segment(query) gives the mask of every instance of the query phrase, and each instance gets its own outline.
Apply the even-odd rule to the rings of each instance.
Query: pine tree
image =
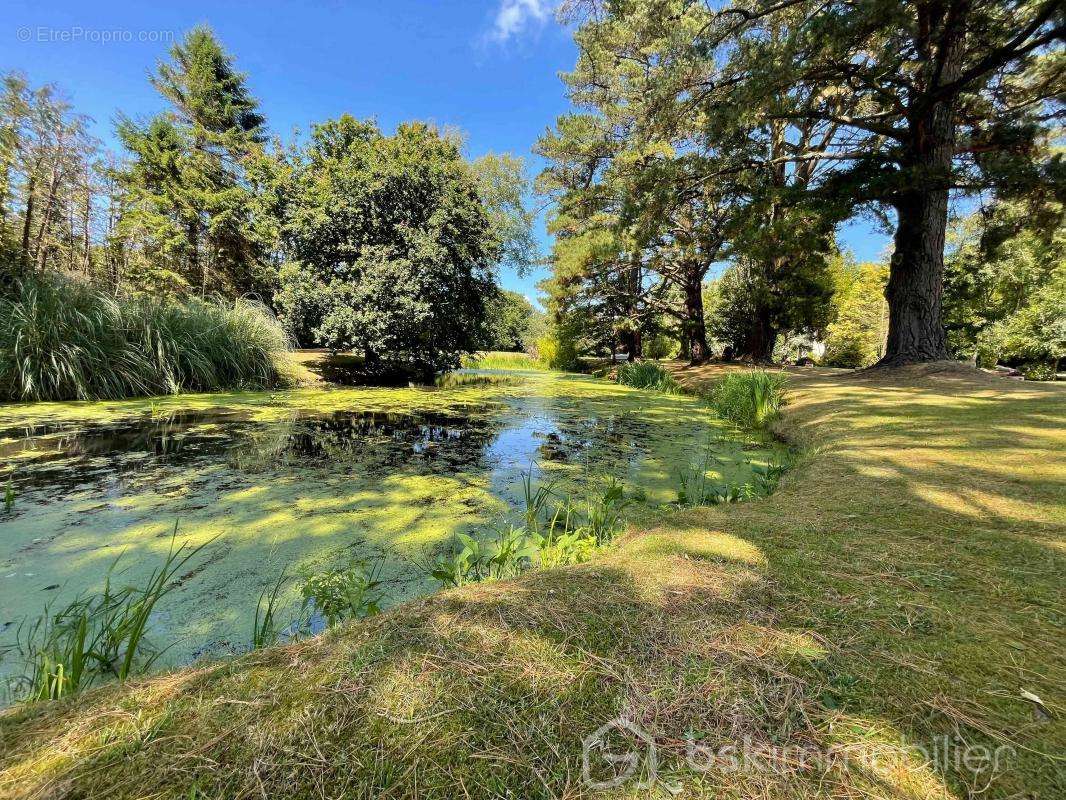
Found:
[[[169,62],[161,62],[151,83],[171,105],[170,111],[142,126],[126,118],[120,122],[120,137],[134,159],[122,180],[133,200],[122,227],[128,232],[139,229],[147,238],[148,270],[179,278],[189,290],[205,294],[215,291],[230,295],[263,290],[262,264],[267,255],[252,218],[254,205],[248,173],[250,162],[262,153],[264,120],[242,74],[236,71],[233,62],[209,28],[197,27],[171,49]],[[178,230],[185,242],[175,241]]]

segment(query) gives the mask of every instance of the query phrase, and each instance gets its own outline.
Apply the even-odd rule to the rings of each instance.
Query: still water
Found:
[[[524,474],[532,470],[536,481],[558,480],[560,491],[582,494],[610,475],[641,500],[633,513],[646,514],[676,499],[677,471],[708,459],[722,481],[746,482],[753,464],[764,464],[772,452],[737,435],[695,399],[638,391],[586,377],[544,373],[460,374],[433,388],[360,389],[344,388],[192,396],[120,402],[0,406],[0,492],[10,483],[15,499],[9,512],[0,511],[0,647],[13,643],[20,623],[99,585],[112,567],[119,583],[135,583],[163,561],[176,527],[179,542],[212,542],[190,563],[177,588],[156,608],[153,635],[172,645],[164,660],[172,664],[246,648],[258,597],[285,570],[288,575],[324,569],[352,558],[380,560],[392,604],[435,588],[422,569],[459,532],[482,534],[517,510]],[[284,600],[296,603],[295,580]]]

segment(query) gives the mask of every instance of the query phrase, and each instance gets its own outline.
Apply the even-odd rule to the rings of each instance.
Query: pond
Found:
[[[152,637],[171,645],[164,658],[169,665],[246,648],[258,598],[284,571],[291,576],[325,569],[353,558],[380,560],[391,604],[436,588],[424,569],[458,532],[484,534],[519,509],[524,475],[532,470],[535,482],[558,481],[559,491],[581,495],[610,475],[640,500],[631,515],[648,514],[677,499],[678,471],[712,458],[717,479],[746,483],[753,464],[766,464],[774,450],[738,435],[695,399],[635,390],[589,377],[548,373],[499,373],[455,374],[433,388],[315,388],[282,392],[184,396],[135,401],[0,406],[0,494],[9,482],[15,498],[9,512],[0,507],[0,647],[14,643],[20,623],[99,585],[112,566],[120,583],[137,583],[164,559],[176,526],[178,541],[207,544],[154,614]],[[294,611],[299,591],[291,580],[285,601]]]

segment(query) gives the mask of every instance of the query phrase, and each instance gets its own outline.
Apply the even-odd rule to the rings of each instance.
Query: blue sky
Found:
[[[376,118],[386,130],[403,120],[420,119],[462,129],[467,134],[469,155],[507,151],[528,157],[532,172],[540,168],[530,151],[535,139],[568,107],[558,73],[571,68],[577,55],[569,34],[552,19],[551,0],[327,0],[314,3],[219,0],[215,2],[147,3],[7,0],[0,36],[0,70],[24,71],[34,83],[56,82],[79,110],[95,119],[95,134],[109,145],[114,144],[113,121],[118,110],[133,116],[150,115],[165,107],[146,77],[169,47],[168,39],[199,23],[210,23],[247,77],[273,132],[287,138],[292,130],[345,113]],[[860,222],[846,227],[840,237],[862,259],[878,258],[887,240]],[[504,285],[532,296],[537,276],[503,275]],[[541,224],[540,237],[546,251],[549,242]]]

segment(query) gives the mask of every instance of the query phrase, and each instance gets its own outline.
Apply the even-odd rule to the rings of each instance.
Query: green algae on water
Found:
[[[743,483],[750,478],[751,464],[767,463],[772,449],[740,441],[695,398],[655,394],[581,376],[552,373],[511,373],[505,380],[470,374],[431,388],[326,388],[184,396],[109,402],[0,405],[0,486],[10,480],[19,499],[11,515],[0,515],[0,646],[11,643],[20,621],[39,615],[45,606],[98,588],[114,559],[120,555],[119,579],[135,584],[164,556],[175,522],[181,539],[194,546],[217,537],[158,608],[150,634],[171,647],[164,659],[171,664],[244,649],[257,599],[281,574],[324,569],[352,559],[381,559],[391,604],[433,589],[420,566],[459,532],[477,534],[518,509],[523,474],[533,469],[535,481],[558,481],[559,490],[579,494],[592,482],[612,476],[652,507],[675,500],[678,474],[714,450],[714,480]],[[295,611],[297,589],[289,585],[281,605]]]

